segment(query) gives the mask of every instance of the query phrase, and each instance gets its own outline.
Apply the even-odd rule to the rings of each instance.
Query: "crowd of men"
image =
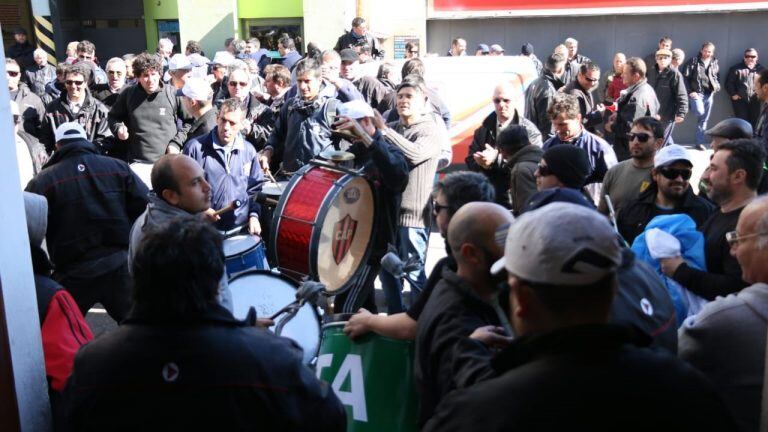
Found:
[[[364,74],[360,65],[384,54],[360,17],[331,50],[308,49],[303,57],[289,35],[279,38],[275,59],[255,40],[230,39],[209,61],[196,41],[187,42],[184,53],[174,54],[172,41],[160,39],[156,53],[125,54],[100,64],[93,42],[71,42],[66,59],[53,68],[42,50],[33,50],[20,28],[5,64],[14,117],[19,171],[25,199],[54,418],[61,430],[138,429],[154,423],[170,429],[212,427],[225,429],[344,430],[346,418],[341,400],[303,364],[298,344],[265,331],[272,323],[264,317],[233,318],[221,238],[228,233],[264,234],[265,203],[257,199],[267,178],[287,179],[330,148],[354,154],[354,165],[377,191],[377,222],[366,263],[349,289],[333,299],[333,312],[353,314],[343,329],[353,340],[368,332],[415,342],[414,373],[420,398],[419,425],[423,430],[598,429],[758,430],[768,324],[768,213],[766,153],[768,134],[768,76],[751,47],[722,84],[713,42],[687,61],[667,36],[646,59],[617,52],[601,98],[594,95],[601,82],[601,67],[580,53],[578,41],[570,37],[539,62],[529,42],[520,49],[541,75],[523,92],[509,82],[499,82],[488,97],[495,108],[475,131],[462,171],[435,178],[452,160],[450,111],[426,77],[418,46],[409,44],[399,78],[392,63],[382,61],[376,77]],[[691,110],[697,118],[696,146],[711,146],[713,154],[696,193],[690,183],[694,162],[690,149],[673,143],[673,131]],[[83,318],[98,302],[120,327],[94,340]],[[713,97],[723,86],[732,98],[734,117],[708,127]],[[390,249],[421,264],[401,278],[382,269],[381,259]],[[434,226],[446,241],[446,255],[428,275],[425,268],[428,239]],[[379,314],[373,288],[377,277],[385,293],[386,314]],[[474,55],[505,55],[502,46],[480,44]],[[466,57],[467,42],[457,37],[447,56]],[[60,313],[82,331],[49,325]],[[403,297],[403,278],[411,285],[411,298]],[[56,349],[62,340],[72,349]]]

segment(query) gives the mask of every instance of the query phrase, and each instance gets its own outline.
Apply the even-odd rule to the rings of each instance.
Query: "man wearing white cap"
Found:
[[[387,253],[387,244],[394,244],[402,193],[407,186],[409,169],[403,152],[386,140],[382,133],[386,126],[380,117],[376,117],[372,108],[362,100],[354,100],[341,105],[338,110],[340,119],[333,127],[351,134],[355,143],[347,150],[355,155],[355,166],[364,169],[365,175],[378,190],[377,210],[379,218],[379,225],[375,232],[367,265],[354,285],[345,293],[337,297],[334,303],[337,312],[354,313],[363,307],[375,313],[376,309],[374,294],[374,281],[379,271],[381,258]]]
[[[53,277],[71,293],[84,316],[96,302],[102,304],[113,319],[119,322],[126,316],[132,305],[130,281],[127,265],[129,232],[134,221],[146,208],[148,189],[124,161],[100,155],[94,144],[86,140],[86,133],[80,124],[71,122],[60,125],[55,131],[56,151],[43,170],[26,186],[26,191],[46,196],[49,207],[48,218],[47,247],[56,269]]]
[[[224,92],[226,88],[222,89],[222,86],[226,85],[226,78],[228,74],[228,69],[235,59],[233,55],[226,51],[219,51],[215,53],[213,60],[209,64],[211,67],[211,73],[208,77],[215,96],[220,92]]]
[[[734,430],[733,422],[711,386],[700,373],[668,353],[647,349],[651,339],[634,328],[608,323],[612,302],[616,292],[616,271],[621,261],[621,249],[613,229],[604,217],[590,209],[572,203],[553,203],[522,215],[511,225],[507,237],[504,257],[493,265],[491,272],[506,271],[510,292],[510,319],[517,338],[492,360],[497,377],[453,393],[444,399],[437,412],[422,431],[591,430],[611,430],[615,429],[652,430],[661,427],[671,430]]]
[[[202,78],[191,77],[187,79],[183,87],[177,91],[176,95],[181,96],[182,106],[186,113],[194,118],[194,120],[187,134],[187,142],[192,139],[206,134],[212,130],[217,125],[216,112],[212,106],[213,91],[210,85]]]
[[[186,80],[193,68],[193,66],[186,56],[182,54],[174,54],[168,62],[168,70],[165,81],[177,89],[181,89],[185,85]]]
[[[617,219],[617,226],[621,234],[630,245],[635,238],[644,231],[646,225],[656,216],[668,214],[686,214],[694,220],[698,228],[709,218],[715,209],[711,203],[695,195],[690,187],[689,180],[692,174],[693,163],[687,150],[681,146],[673,144],[665,147],[658,151],[654,159],[654,167],[651,172],[652,182],[639,196],[626,203],[619,213]]]
[[[490,47],[490,56],[504,56],[505,51],[501,45],[497,44],[492,44]]]

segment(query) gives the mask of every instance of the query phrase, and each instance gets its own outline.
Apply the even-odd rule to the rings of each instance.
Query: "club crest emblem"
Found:
[[[339,265],[348,252],[352,244],[356,230],[357,222],[348,214],[334,225],[332,248],[335,263]]]

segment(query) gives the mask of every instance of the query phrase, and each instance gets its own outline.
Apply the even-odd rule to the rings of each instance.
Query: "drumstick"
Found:
[[[231,203],[224,207],[217,210],[212,214],[214,215],[220,215],[234,210],[241,205],[241,201],[239,200],[235,200],[231,202]]]
[[[281,193],[283,192],[283,190],[280,184],[279,184],[269,170],[266,173],[269,178],[276,186]]]

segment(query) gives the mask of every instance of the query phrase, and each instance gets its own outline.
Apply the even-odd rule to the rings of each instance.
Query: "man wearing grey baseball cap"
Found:
[[[451,394],[443,402],[423,431],[590,430],[654,430],[660,427],[671,430],[735,430],[733,421],[711,386],[701,374],[668,353],[647,349],[650,337],[632,328],[608,324],[612,300],[616,292],[616,271],[621,259],[621,249],[616,236],[606,219],[595,211],[570,203],[554,203],[523,214],[510,226],[503,258],[494,264],[492,271],[506,270],[510,291],[510,319],[518,337],[493,359],[497,377]]]

